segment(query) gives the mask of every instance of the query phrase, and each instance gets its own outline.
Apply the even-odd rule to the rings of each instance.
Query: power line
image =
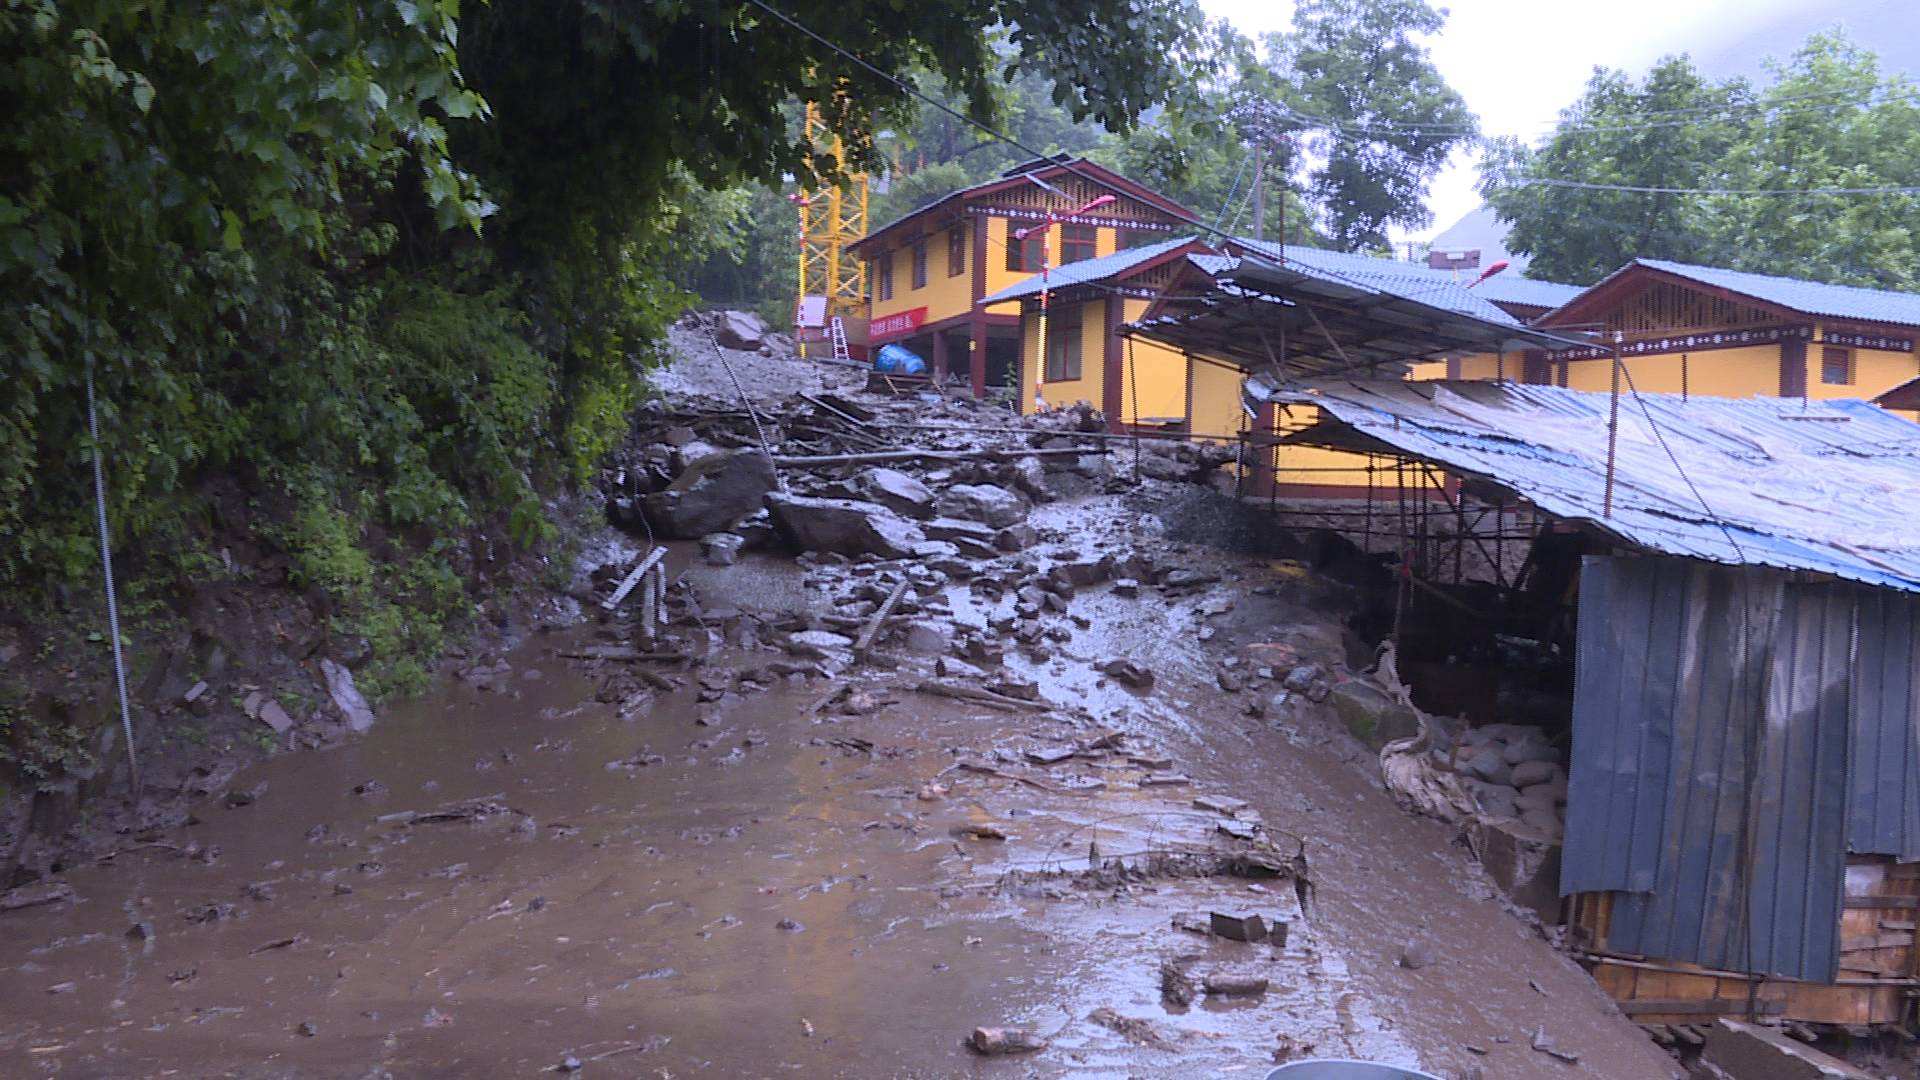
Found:
[[[1545,177],[1516,177],[1503,182],[1517,186],[1543,186],[1583,190],[1654,194],[1753,196],[1900,195],[1920,195],[1920,186],[1900,185],[1860,187],[1823,187],[1790,189],[1687,188],[1610,184]]]

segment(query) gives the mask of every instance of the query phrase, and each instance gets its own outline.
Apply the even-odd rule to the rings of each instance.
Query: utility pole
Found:
[[[1265,163],[1265,146],[1256,143],[1253,149],[1254,157],[1252,196],[1253,207],[1252,220],[1252,234],[1255,241],[1264,241],[1265,201],[1264,179]]]

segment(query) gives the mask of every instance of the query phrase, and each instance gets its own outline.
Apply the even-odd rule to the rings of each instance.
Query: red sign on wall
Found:
[[[869,339],[877,343],[886,339],[903,336],[919,328],[927,320],[928,308],[923,306],[874,318],[869,325]]]

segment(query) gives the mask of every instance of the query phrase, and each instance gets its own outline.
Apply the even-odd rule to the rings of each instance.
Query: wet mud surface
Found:
[[[128,843],[111,859],[67,873],[78,902],[0,914],[0,1073],[9,1076],[628,1076],[1264,1076],[1278,1052],[1399,1062],[1451,1077],[1666,1077],[1674,1067],[1584,976],[1501,904],[1446,826],[1405,815],[1378,786],[1370,755],[1318,711],[1280,721],[1250,717],[1214,687],[1215,660],[1311,617],[1282,599],[1248,594],[1267,569],[1256,561],[1192,551],[1227,578],[1211,593],[1173,598],[1087,589],[1072,604],[1088,624],[1042,666],[1008,655],[1060,710],[1000,712],[908,691],[927,663],[854,667],[832,682],[789,677],[765,691],[699,705],[693,680],[636,711],[596,700],[612,665],[560,656],[599,639],[592,623],[528,639],[489,691],[458,683],[386,715],[373,733],[350,745],[266,761],[194,811],[197,823]],[[672,564],[711,605],[804,608],[815,600],[792,563],[760,556],[726,568],[694,566],[678,551]],[[1221,872],[1199,854],[1255,824],[1279,851],[1305,855],[1308,884]],[[1179,927],[1207,911],[1252,912],[1289,924],[1285,944],[1235,942]],[[1264,995],[1171,1001],[1162,991],[1168,963],[1191,976],[1265,976]],[[1026,1027],[1050,1042],[1036,1054],[982,1058],[962,1042],[980,1024]],[[1035,522],[1058,533],[1125,517],[1114,499],[1048,506]],[[867,716],[836,715],[814,706],[845,680],[890,703]],[[1094,669],[1119,655],[1157,675],[1152,691],[1129,691]],[[948,594],[955,623],[984,623],[996,606],[955,585]],[[718,652],[708,665],[763,666],[778,652]],[[1231,796],[1247,803],[1234,814],[1194,806],[1196,796]],[[1535,1031],[1580,1061],[1573,1065],[1531,1049]],[[1115,731],[1118,748],[1060,756]]]

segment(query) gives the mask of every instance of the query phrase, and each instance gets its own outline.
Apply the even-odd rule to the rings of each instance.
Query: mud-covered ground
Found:
[[[524,1076],[566,1070],[601,1076],[1261,1075],[1278,1057],[1353,1057],[1418,1066],[1446,1077],[1666,1077],[1675,1068],[1586,978],[1498,899],[1447,826],[1403,813],[1379,786],[1373,757],[1316,705],[1254,717],[1216,681],[1223,658],[1337,660],[1336,632],[1296,569],[1164,541],[1151,490],[1051,503],[1033,514],[1048,551],[1138,547],[1222,578],[1205,588],[1124,596],[1098,584],[1072,598],[1073,634],[1042,664],[1010,650],[1005,667],[1038,681],[1044,707],[1003,711],[913,691],[936,661],[898,648],[829,679],[796,675],[778,648],[720,646],[692,672],[657,664],[679,687],[636,697],[607,693],[634,664],[564,657],[607,644],[613,629],[593,619],[532,637],[485,671],[387,714],[367,737],[258,764],[195,807],[190,823],[130,839],[113,857],[65,873],[73,900],[0,915],[0,1074],[11,1076]],[[809,611],[876,565],[808,572],[784,556],[751,555],[729,568],[701,565],[686,544],[669,565],[704,611]],[[1208,912],[1258,913],[1289,924],[1285,944],[1236,942],[1182,927]],[[1254,845],[1305,862],[1300,878],[1239,876],[1208,855]],[[983,1058],[963,1042],[980,1025],[1020,1026],[1047,1040],[1036,1054]],[[1266,977],[1262,996],[1166,995],[1167,963],[1198,985],[1213,975]],[[957,626],[983,626],[1015,603],[951,583],[942,598]],[[1126,689],[1095,667],[1130,658],[1157,676],[1151,690]],[[715,693],[698,672],[755,673],[766,688]],[[1246,801],[1231,814],[1194,805],[1222,797]],[[830,692],[851,682],[856,693],[822,708]]]

